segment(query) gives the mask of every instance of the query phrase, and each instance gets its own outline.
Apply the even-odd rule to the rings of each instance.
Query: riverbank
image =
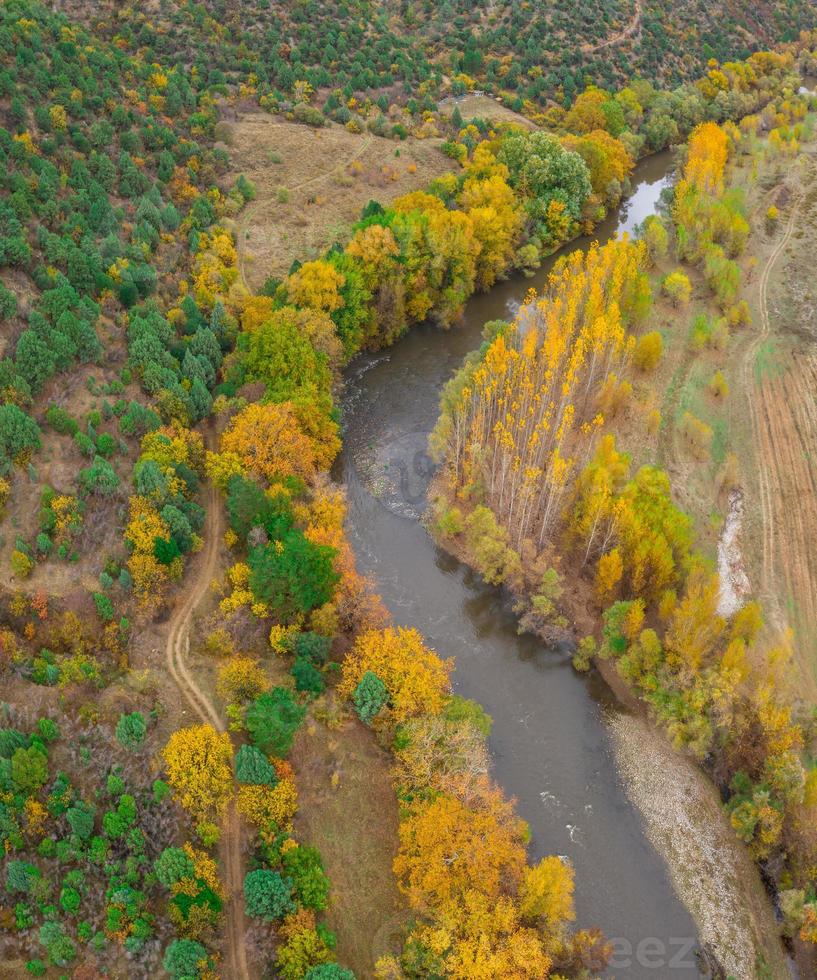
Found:
[[[673,749],[665,733],[649,717],[646,705],[637,697],[619,673],[613,661],[595,657],[592,664],[609,691],[605,720],[613,745],[617,772],[627,796],[643,818],[645,835],[666,864],[674,890],[695,921],[700,940],[700,962],[712,968],[716,963],[725,973],[746,980],[789,977],[788,962],[773,907],[748,850],[736,836],[714,783],[695,761]],[[599,623],[591,610],[595,601],[589,583],[572,571],[564,575],[564,590],[559,603],[571,626],[557,632],[545,629],[539,637],[545,644],[591,634]],[[475,564],[460,540],[437,538],[437,545],[468,568]],[[622,943],[622,964],[632,944]],[[429,485],[429,499],[434,500],[436,480]],[[680,942],[672,951],[682,955]]]
[[[666,861],[676,891],[696,921],[704,953],[729,975],[746,980],[789,977],[788,959],[783,948],[771,904],[750,855],[735,836],[713,784],[692,761],[674,751],[660,731],[642,715],[610,711],[609,722],[615,748],[617,767],[628,795],[642,813],[648,839]]]

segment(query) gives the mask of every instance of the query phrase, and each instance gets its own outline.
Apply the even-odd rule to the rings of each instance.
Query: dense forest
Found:
[[[582,640],[575,662],[612,661],[682,749],[711,766],[737,835],[772,869],[789,933],[815,943],[812,729],[776,678],[788,641],[769,647],[756,602],[727,619],[717,613],[717,581],[660,467],[632,467],[614,420],[643,402],[645,432],[660,427],[641,385],[663,357],[663,336],[649,322],[657,295],[683,311],[696,275],[704,277],[717,313],[694,324],[693,343],[708,349],[749,323],[739,264],[752,227],[734,169],[792,160],[811,133],[810,100],[797,96],[801,72],[814,62],[810,4],[733,5],[723,17],[702,3],[531,4],[97,3],[10,0],[0,8],[0,623],[0,952],[3,976],[279,976],[293,980],[420,977],[589,977],[604,970],[613,948],[593,922],[576,922],[574,868],[556,854],[530,860],[528,828],[489,770],[490,716],[451,688],[453,665],[414,629],[394,626],[372,583],[359,574],[345,528],[346,498],[330,474],[341,447],[342,372],[360,352],[385,348],[424,320],[455,330],[469,297],[516,273],[526,275],[617,207],[640,157],[686,142],[669,215],[648,221],[641,235],[560,259],[541,298],[524,306],[516,325],[489,323],[485,343],[446,390],[433,446],[443,464],[433,518],[439,538],[468,557],[487,581],[512,587],[526,628],[545,634],[562,615],[559,571],[541,561],[559,547],[593,594],[600,628]],[[386,202],[371,201],[324,255],[300,260],[254,295],[242,272],[240,222],[259,190],[232,167],[228,123],[247,112],[278,125],[333,128],[384,142],[396,159],[406,140],[433,140],[448,172]],[[356,744],[387,788],[383,805],[364,795],[321,840],[311,840],[298,798],[314,799],[319,768],[328,798],[353,780],[321,754]],[[374,949],[366,916],[385,913],[366,892],[359,921],[344,921],[334,881],[380,836],[385,860],[352,884],[357,902],[373,881],[393,880],[400,938]],[[463,118],[456,98],[475,89],[494,94],[518,119]],[[689,411],[685,438],[706,451],[714,435]],[[726,397],[724,376],[712,378],[713,397]],[[337,860],[338,837],[352,849]]]

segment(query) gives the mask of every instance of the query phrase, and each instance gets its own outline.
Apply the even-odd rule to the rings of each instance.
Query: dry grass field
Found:
[[[258,196],[242,213],[237,228],[240,268],[247,286],[257,291],[268,277],[285,275],[295,258],[305,261],[320,256],[335,240],[344,241],[365,204],[373,198],[385,203],[401,195],[424,186],[456,165],[440,151],[441,139],[395,141],[367,133],[355,134],[335,124],[317,130],[294,122],[281,121],[261,112],[248,114],[230,126],[229,140],[233,169],[232,179],[243,173],[254,183]]]

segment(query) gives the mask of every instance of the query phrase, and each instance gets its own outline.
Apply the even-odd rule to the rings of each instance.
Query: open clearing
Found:
[[[331,885],[328,925],[338,933],[338,958],[360,977],[371,977],[377,957],[400,950],[399,938],[410,918],[398,892],[391,865],[396,854],[398,823],[397,801],[390,774],[390,758],[367,729],[355,720],[346,721],[339,730],[331,731],[309,719],[297,733],[291,759],[296,771],[300,802],[294,825],[299,840],[319,847]]]
[[[336,240],[343,242],[366,203],[373,198],[386,203],[403,194],[421,188],[456,165],[440,151],[441,139],[398,141],[368,134],[355,134],[336,124],[317,129],[296,123],[281,121],[261,112],[246,114],[241,120],[230,125],[230,142],[233,171],[230,182],[243,173],[256,185],[257,197],[241,214],[237,230],[240,269],[246,284],[256,292],[268,277],[285,275],[296,258],[302,261],[317,258]]]
[[[440,111],[446,114],[452,114],[455,107],[459,108],[460,114],[465,122],[475,118],[484,119],[497,124],[513,124],[530,129],[538,128],[533,122],[520,114],[506,107],[496,99],[489,95],[480,95],[468,94],[468,95],[446,99],[438,104]]]

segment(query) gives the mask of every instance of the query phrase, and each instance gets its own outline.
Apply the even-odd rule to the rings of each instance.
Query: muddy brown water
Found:
[[[494,776],[506,793],[517,798],[519,813],[530,825],[532,858],[554,853],[568,857],[575,867],[577,921],[582,927],[599,926],[615,943],[616,952],[608,975],[632,978],[687,978],[704,976],[695,957],[698,930],[674,892],[665,865],[646,838],[640,814],[627,797],[616,768],[604,713],[621,709],[599,675],[582,676],[573,671],[568,651],[549,648],[535,638],[517,635],[516,619],[501,591],[484,584],[476,574],[438,548],[420,522],[433,466],[426,452],[428,436],[437,418],[440,390],[468,353],[479,346],[485,321],[512,318],[529,289],[544,284],[552,259],[532,279],[514,278],[469,301],[462,324],[445,332],[428,323],[418,326],[389,351],[359,357],[349,368],[343,407],[345,449],[337,471],[348,487],[348,529],[361,571],[371,575],[397,624],[418,628],[440,655],[457,659],[452,682],[457,693],[478,700],[494,719],[490,742]],[[654,211],[662,189],[671,183],[673,157],[667,151],[644,160],[635,171],[631,192],[620,208],[598,227],[592,239],[602,242],[621,231],[630,231]],[[586,248],[590,239],[580,239],[567,249]]]

